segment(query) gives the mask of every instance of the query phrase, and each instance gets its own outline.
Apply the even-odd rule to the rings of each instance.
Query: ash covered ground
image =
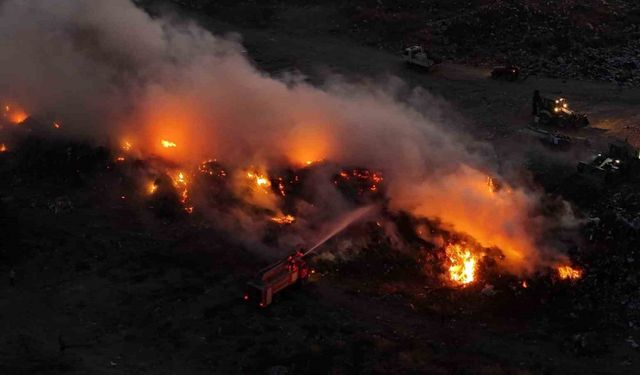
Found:
[[[237,3],[202,8],[202,1],[174,5],[163,2],[144,2],[150,14],[175,14],[195,20],[216,34],[239,33],[248,56],[260,69],[277,77],[300,71],[311,84],[321,82],[328,72],[354,80],[386,80],[389,75],[399,77],[411,87],[424,87],[455,112],[467,137],[491,144],[497,166],[516,171],[543,188],[548,195],[569,201],[581,222],[576,240],[567,244],[566,254],[585,273],[579,280],[567,282],[541,272],[522,278],[493,272],[462,288],[442,283],[442,271],[430,250],[397,251],[383,238],[368,239],[366,249],[344,257],[323,257],[352,238],[377,231],[357,224],[330,240],[311,261],[317,272],[309,286],[285,291],[265,310],[242,302],[245,282],[270,261],[217,226],[210,217],[180,212],[159,212],[158,203],[138,193],[130,170],[145,167],[134,162],[118,163],[118,151],[58,135],[54,129],[37,130],[39,125],[29,119],[22,129],[2,132],[14,142],[0,156],[1,271],[7,280],[0,285],[0,372],[10,374],[199,374],[203,373],[290,374],[434,373],[439,374],[605,374],[636,373],[640,368],[640,281],[637,276],[639,231],[634,222],[640,211],[637,180],[632,177],[605,183],[577,173],[576,165],[618,138],[639,146],[637,115],[640,90],[612,83],[571,79],[586,75],[559,70],[556,59],[549,73],[560,78],[532,75],[522,82],[490,81],[488,68],[460,64],[461,41],[446,61],[431,72],[408,69],[391,49],[415,39],[415,30],[388,32],[382,20],[399,18],[385,1],[349,7],[347,14],[335,4]],[[550,150],[520,130],[531,122],[531,94],[534,89],[569,98],[574,108],[589,114],[591,127],[567,132],[578,141],[567,151]],[[452,1],[447,12],[461,14],[453,22],[472,16]],[[518,41],[520,57],[532,56],[528,41]],[[634,7],[623,2],[610,2],[601,12],[615,6]],[[434,48],[443,54],[450,42],[445,40]],[[507,43],[494,53],[517,50]],[[376,15],[362,25],[363,15]],[[435,10],[445,6],[434,1]]]

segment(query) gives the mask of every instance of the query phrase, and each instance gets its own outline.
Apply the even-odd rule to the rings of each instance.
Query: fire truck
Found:
[[[280,292],[290,286],[300,284],[307,282],[311,272],[303,258],[305,253],[297,251],[283,259],[261,270],[255,278],[247,283],[247,291],[244,295],[244,300],[256,304],[261,307],[266,307],[272,303],[274,295]]]

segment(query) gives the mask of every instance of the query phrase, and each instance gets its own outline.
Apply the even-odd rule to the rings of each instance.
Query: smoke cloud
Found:
[[[505,264],[513,273],[526,273],[560,256],[541,241],[544,218],[533,214],[541,194],[525,188],[510,187],[491,192],[486,179],[492,165],[474,151],[454,133],[441,101],[423,90],[415,90],[408,99],[398,100],[398,84],[348,84],[332,78],[321,88],[301,82],[277,80],[260,71],[247,60],[239,43],[231,38],[216,37],[192,23],[151,17],[128,0],[4,0],[0,6],[0,99],[21,104],[28,112],[60,120],[75,134],[101,142],[107,140],[116,144],[126,137],[142,155],[156,155],[184,165],[215,157],[231,167],[253,166],[265,170],[281,165],[303,165],[310,161],[327,160],[343,166],[362,166],[383,171],[391,209],[439,219],[453,229],[470,235],[485,247],[499,247],[506,256]],[[322,208],[330,210],[343,205],[327,178],[325,188],[317,187]],[[161,146],[161,139],[172,140],[178,147],[168,149]],[[251,220],[237,216],[238,221]]]

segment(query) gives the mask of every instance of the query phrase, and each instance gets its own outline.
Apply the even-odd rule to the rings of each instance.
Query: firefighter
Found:
[[[535,89],[533,94],[532,107],[532,114],[534,117],[534,121],[536,124],[539,120],[538,111],[542,101],[539,91],[539,90]]]

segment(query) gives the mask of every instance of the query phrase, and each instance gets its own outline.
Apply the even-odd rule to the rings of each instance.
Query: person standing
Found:
[[[534,120],[536,124],[539,120],[538,112],[542,101],[539,90],[535,89],[533,94],[532,107],[532,113]]]

